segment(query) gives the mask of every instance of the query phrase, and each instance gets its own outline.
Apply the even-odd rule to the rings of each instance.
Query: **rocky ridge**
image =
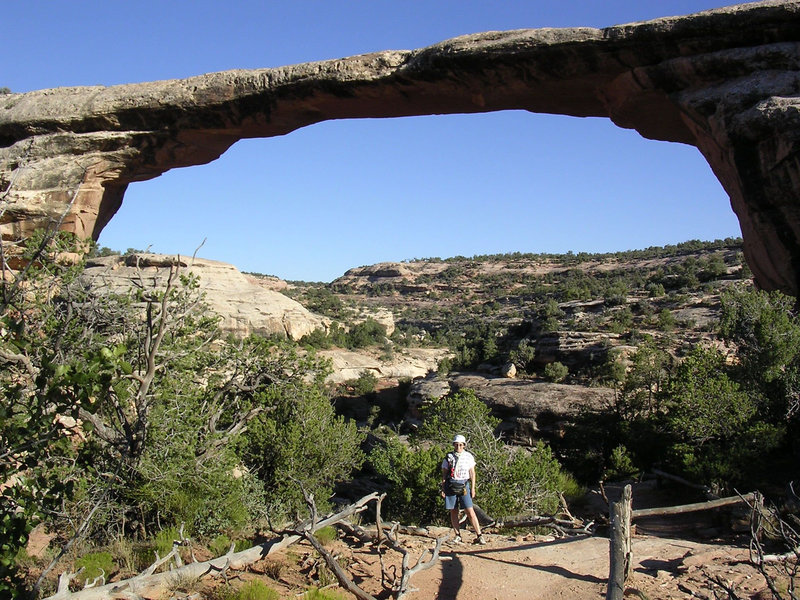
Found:
[[[572,254],[558,256],[521,254],[416,260],[402,263],[383,263],[349,270],[327,287],[344,303],[392,310],[396,324],[395,349],[404,345],[428,347],[450,346],[450,358],[468,356],[463,348],[473,348],[473,370],[440,374],[414,380],[408,392],[406,422],[412,426],[418,420],[420,407],[454,390],[469,388],[492,410],[506,439],[524,447],[544,438],[557,443],[569,423],[589,412],[602,411],[615,403],[615,389],[597,384],[606,363],[614,355],[625,363],[643,341],[649,337],[678,357],[696,344],[720,344],[712,331],[720,309],[720,293],[732,285],[750,286],[740,240],[729,239],[602,255]],[[568,367],[565,380],[557,383],[543,379],[546,366],[557,361]],[[488,339],[493,339],[498,350],[493,359],[479,356]],[[525,343],[530,350],[514,365],[514,353]],[[472,335],[484,336],[470,347]]]
[[[83,277],[96,293],[126,293],[137,286],[140,281],[157,289],[164,287],[171,266],[177,262],[186,271],[197,276],[199,288],[210,308],[221,317],[220,328],[224,333],[242,337],[254,334],[270,337],[275,336],[296,341],[318,329],[327,330],[332,319],[312,313],[299,303],[276,290],[286,290],[290,287],[286,282],[273,278],[246,276],[232,265],[202,258],[179,257],[145,253],[138,253],[122,256],[116,255],[89,259]],[[357,378],[364,372],[372,373],[378,378],[411,378],[424,376],[436,368],[439,360],[448,352],[444,349],[409,348],[400,351],[388,362],[368,353],[337,349],[321,351],[320,355],[330,360],[333,370],[327,381],[338,384]],[[387,328],[389,335],[394,328],[391,312],[379,309],[372,313],[367,311],[358,316],[362,319],[372,315]]]

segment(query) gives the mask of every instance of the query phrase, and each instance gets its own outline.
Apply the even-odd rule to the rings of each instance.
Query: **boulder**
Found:
[[[417,379],[413,381],[406,399],[409,413],[412,419],[420,419],[420,409],[425,405],[449,394],[451,390],[450,382],[435,375],[427,375],[426,377]]]
[[[586,412],[599,411],[612,405],[614,398],[614,390],[607,388],[599,388],[549,383],[539,380],[528,380],[488,377],[476,374],[454,374],[448,380],[454,391],[468,388],[475,391],[477,397],[489,407],[493,416],[501,419],[500,430],[506,440],[518,445],[532,445],[540,438],[557,438],[562,435],[565,425],[578,416]]]

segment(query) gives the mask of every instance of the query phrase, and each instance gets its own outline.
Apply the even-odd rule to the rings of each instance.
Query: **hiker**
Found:
[[[451,523],[455,534],[454,542],[459,544],[462,540],[459,528],[459,507],[465,511],[476,535],[474,544],[485,544],[486,542],[482,534],[479,522],[473,506],[476,485],[475,462],[474,456],[469,452],[465,450],[466,440],[464,436],[459,434],[454,437],[453,441],[454,451],[448,453],[441,466],[442,474],[441,496],[445,499],[445,506],[450,512]]]

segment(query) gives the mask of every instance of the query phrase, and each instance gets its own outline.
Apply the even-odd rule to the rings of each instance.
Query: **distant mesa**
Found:
[[[4,205],[0,224],[3,240],[14,242],[38,226],[67,212],[62,228],[96,239],[121,205],[128,183],[155,178],[169,169],[211,162],[239,139],[281,135],[314,123],[334,119],[484,112],[512,109],[586,117],[607,117],[621,127],[634,129],[646,138],[694,145],[699,149],[726,190],[741,225],[746,258],[759,286],[797,295],[800,290],[800,98],[800,2],[767,1],[601,29],[585,28],[522,30],[471,34],[414,51],[391,51],[271,69],[220,72],[185,79],[105,87],[64,88],[3,95],[0,105],[0,192]]]

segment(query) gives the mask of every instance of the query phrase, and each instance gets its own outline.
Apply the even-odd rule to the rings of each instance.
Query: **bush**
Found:
[[[261,414],[250,423],[240,453],[248,466],[264,483],[267,500],[272,516],[277,519],[286,518],[293,519],[308,512],[300,486],[313,495],[321,512],[326,509],[326,499],[330,497],[335,483],[347,479],[353,471],[358,469],[364,460],[360,447],[363,436],[354,423],[336,415],[326,390],[321,382],[310,384],[296,381],[295,385],[275,389],[272,402],[276,409]]]
[[[353,392],[358,396],[365,396],[374,392],[375,392],[378,379],[372,371],[364,370],[356,380],[350,380],[345,384],[353,388]]]
[[[528,511],[549,512],[556,509],[558,502],[558,492],[572,485],[570,478],[562,472],[559,464],[548,447],[540,442],[531,452],[507,447],[493,434],[500,420],[491,416],[488,408],[475,394],[473,390],[466,389],[436,401],[424,409],[422,424],[417,434],[417,440],[433,444],[430,451],[438,451],[438,464],[442,462],[448,451],[452,449],[451,441],[456,433],[466,435],[468,443],[467,449],[475,456],[478,487],[476,494],[480,499],[481,507],[496,517]],[[437,493],[439,478],[436,482]]]
[[[386,337],[386,327],[372,318],[367,318],[364,322],[353,325],[347,335],[347,344],[350,349],[362,348],[378,344],[382,344]]]
[[[110,574],[115,571],[117,567],[110,552],[95,552],[84,555],[75,562],[75,567],[76,571],[82,568],[85,569],[77,578],[80,583],[89,582],[102,575],[107,581]]]
[[[610,480],[627,478],[635,474],[638,470],[633,463],[633,461],[626,447],[620,444],[613,449],[609,461],[609,466],[605,474],[605,479]]]
[[[331,526],[326,526],[314,532],[314,535],[319,542],[324,546],[325,546],[337,539],[337,532],[335,527]]]
[[[544,369],[544,378],[551,382],[557,383],[563,381],[569,375],[569,368],[557,361],[556,362],[548,363]]]
[[[303,600],[345,600],[344,596],[339,593],[332,590],[321,590],[317,588],[310,588],[303,596]]]
[[[376,472],[386,478],[390,483],[391,487],[382,506],[385,511],[385,517],[419,525],[441,522],[445,515],[439,494],[441,475],[441,463],[444,455],[438,447],[424,449],[418,446],[410,448],[394,436],[387,439],[384,444],[376,447],[369,454],[369,463]]]
[[[275,590],[258,580],[254,580],[246,583],[242,586],[234,593],[227,600],[280,600],[280,594]]]

